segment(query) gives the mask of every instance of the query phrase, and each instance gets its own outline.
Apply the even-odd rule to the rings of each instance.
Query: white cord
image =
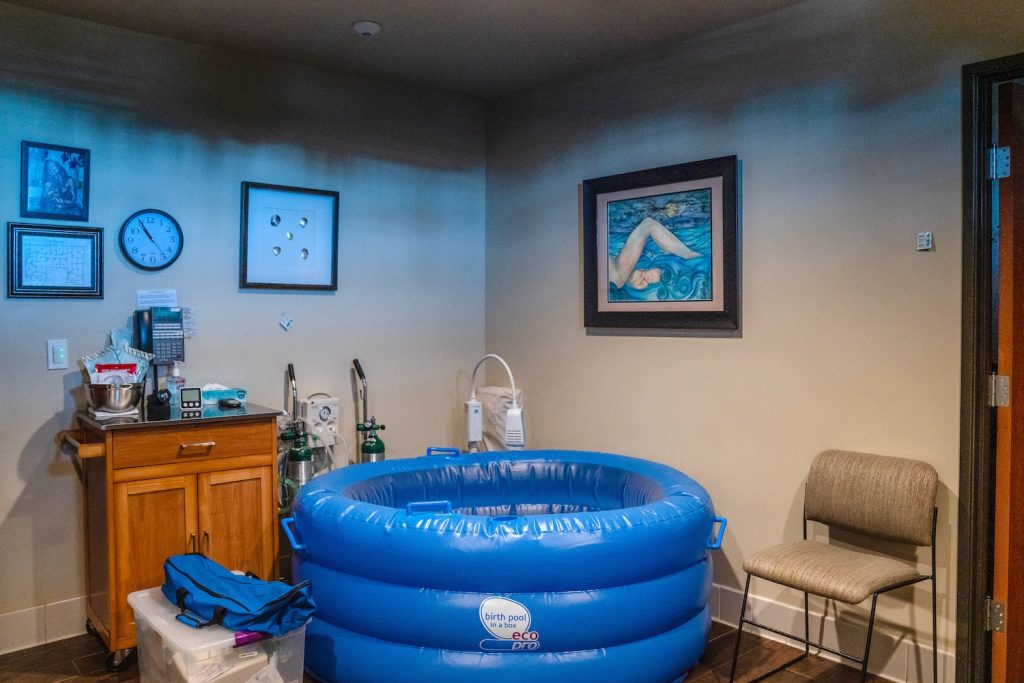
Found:
[[[505,361],[499,356],[495,354],[485,354],[478,362],[474,368],[472,375],[470,400],[476,399],[476,387],[475,380],[477,371],[487,358],[492,358],[500,362],[505,369],[508,375],[510,381],[512,393],[512,409],[518,408],[515,384],[511,369]]]
[[[335,435],[340,438],[345,448],[345,466],[351,461],[351,452],[348,443],[343,434],[339,432]]]

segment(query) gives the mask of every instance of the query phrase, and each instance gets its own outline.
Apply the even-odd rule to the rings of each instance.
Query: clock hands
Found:
[[[142,219],[138,219],[138,221],[144,232],[149,239],[155,244],[156,242],[155,240],[141,220]]]
[[[155,239],[145,226],[141,219],[137,219],[145,234],[147,236],[157,249],[157,254],[159,257],[163,257],[162,249]],[[151,262],[153,262],[152,257],[151,258]]]

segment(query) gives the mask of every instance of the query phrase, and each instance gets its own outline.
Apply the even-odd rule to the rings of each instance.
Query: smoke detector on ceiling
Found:
[[[382,26],[378,23],[373,21],[363,20],[352,23],[352,30],[358,35],[367,39],[372,38],[381,32]]]

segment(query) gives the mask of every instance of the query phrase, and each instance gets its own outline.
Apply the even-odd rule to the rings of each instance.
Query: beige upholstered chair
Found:
[[[836,450],[820,453],[811,465],[805,489],[803,541],[781,544],[758,551],[747,559],[743,567],[747,575],[737,634],[730,681],[734,679],[744,623],[750,624],[804,643],[804,653],[755,680],[760,680],[780,671],[808,655],[811,646],[861,664],[861,681],[866,680],[877,598],[880,594],[924,580],[932,580],[932,621],[933,677],[937,681],[935,546],[937,473],[931,465],[913,460]],[[808,594],[856,605],[870,597],[872,601],[863,657],[856,657],[809,641]],[[803,638],[746,619],[746,605],[752,576],[804,591],[804,634]],[[931,571],[926,575],[901,560],[853,550],[808,539],[808,521],[881,539],[917,546],[931,546]]]

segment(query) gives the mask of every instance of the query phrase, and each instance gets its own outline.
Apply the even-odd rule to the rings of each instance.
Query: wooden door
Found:
[[[115,541],[115,593],[112,597],[113,624],[111,650],[135,646],[134,614],[126,601],[127,594],[135,591],[160,586],[164,583],[163,565],[168,556],[190,551],[194,547],[197,528],[196,475],[182,475],[153,479],[118,483],[113,486]]]
[[[999,87],[998,145],[1011,149],[1011,175],[998,181],[999,250],[998,255],[998,374],[1010,377],[1010,406],[997,409],[993,599],[1005,606],[1005,630],[992,635],[992,682],[997,683],[1024,681],[1024,86],[1008,83]]]
[[[273,494],[273,475],[271,467],[254,467],[199,474],[198,486],[199,522],[201,549],[207,556],[229,569],[251,572],[264,580],[273,578],[276,534],[275,528],[276,510]]]

